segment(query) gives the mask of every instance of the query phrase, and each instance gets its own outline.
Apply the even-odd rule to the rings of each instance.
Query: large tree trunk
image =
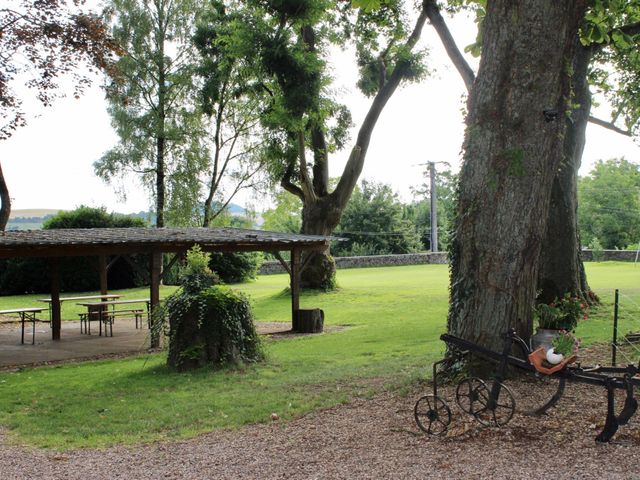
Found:
[[[591,302],[597,299],[588,286],[581,256],[579,233],[577,222],[577,174],[580,164],[585,142],[585,135],[591,104],[591,98],[587,81],[588,68],[594,48],[578,46],[573,65],[573,82],[575,97],[571,100],[580,107],[566,121],[568,130],[565,143],[565,160],[561,165],[554,180],[547,234],[541,253],[538,289],[540,293],[538,300],[547,303],[567,292],[572,292],[581,296],[587,301]],[[460,74],[469,93],[473,87],[475,75],[455,43],[435,1],[427,0],[427,11],[432,25],[438,34],[452,62]]]
[[[8,222],[11,210],[11,200],[7,184],[0,164],[0,231],[4,231]]]
[[[451,301],[447,329],[454,334],[498,351],[502,345],[501,334],[512,326],[526,339],[532,332],[532,305],[536,296],[539,254],[545,235],[553,180],[561,162],[566,126],[565,117],[571,92],[571,79],[566,67],[566,59],[574,57],[577,31],[586,7],[584,0],[534,0],[526,1],[497,0],[488,3],[484,29],[483,53],[476,82],[469,98],[463,165],[460,176],[459,202],[451,251]]]
[[[587,79],[588,68],[592,52],[591,48],[578,46],[573,63],[573,77],[572,81],[574,93],[573,103],[580,106],[572,112],[571,117],[566,119],[567,129],[564,145],[564,159],[554,180],[547,226],[547,234],[541,252],[538,286],[539,290],[538,302],[549,303],[569,292],[582,297],[587,301],[591,301],[593,296],[587,283],[581,256],[579,231],[577,217],[577,175],[580,165],[585,143],[585,136],[591,108],[591,96]]]
[[[337,201],[333,195],[320,197],[313,203],[309,202],[303,203],[302,218],[302,232],[306,234],[319,235],[330,235],[339,223],[344,207]],[[328,250],[324,252],[312,252],[303,254],[303,263],[305,267],[301,274],[301,287],[328,290],[335,286],[335,262]],[[307,260],[308,255],[313,257]]]

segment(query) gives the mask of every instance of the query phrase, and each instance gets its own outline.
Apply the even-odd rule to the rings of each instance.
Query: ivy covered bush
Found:
[[[263,357],[262,347],[254,323],[254,319],[248,298],[242,293],[221,285],[219,277],[209,269],[209,255],[204,253],[197,246],[188,252],[186,265],[181,271],[180,279],[181,289],[166,299],[160,311],[161,318],[168,320],[169,351],[167,364],[181,372],[207,366],[217,366],[260,361]]]

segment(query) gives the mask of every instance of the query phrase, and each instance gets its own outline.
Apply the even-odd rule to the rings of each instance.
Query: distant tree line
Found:
[[[406,203],[401,201],[390,185],[364,180],[356,188],[334,235],[346,240],[332,244],[332,252],[338,256],[352,256],[408,253],[431,250],[430,235],[431,228],[430,195],[429,186],[425,183],[413,189],[414,199]],[[578,212],[581,239],[583,247],[611,249],[637,248],[640,241],[640,166],[623,159],[599,160],[588,175],[578,178],[579,207]],[[456,175],[447,168],[438,173],[437,194],[439,250],[446,251],[450,240],[450,227],[454,212]],[[300,232],[301,220],[301,208],[298,202],[285,192],[279,192],[274,196],[275,206],[263,214],[264,221],[263,229],[295,233]]]

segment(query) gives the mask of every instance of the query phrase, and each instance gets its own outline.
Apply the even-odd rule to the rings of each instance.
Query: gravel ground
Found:
[[[639,453],[640,437],[639,418],[632,419],[631,425],[622,426],[610,444],[597,444],[593,439],[603,424],[605,412],[605,390],[581,385],[569,385],[560,404],[541,419],[517,414],[505,427],[481,427],[455,405],[455,389],[448,386],[441,392],[453,411],[453,421],[445,437],[428,437],[421,433],[413,420],[413,405],[422,392],[415,391],[405,397],[386,393],[369,400],[357,400],[350,404],[309,414],[289,422],[273,421],[232,431],[218,431],[185,441],[157,443],[132,447],[116,447],[102,450],[82,449],[63,453],[10,445],[0,434],[0,479],[275,479],[418,478],[443,479],[476,478],[510,479],[550,477],[556,479],[640,479]],[[516,398],[531,388],[523,384],[513,384]]]
[[[427,385],[404,396],[387,392],[370,399],[358,399],[349,404],[308,414],[288,422],[266,419],[264,424],[247,426],[237,430],[212,432],[192,439],[126,447],[119,446],[102,450],[84,449],[62,452],[43,450],[13,444],[0,432],[0,480],[29,479],[294,479],[424,479],[521,479],[550,477],[554,479],[640,479],[640,412],[607,444],[598,444],[593,439],[603,427],[606,411],[606,392],[604,388],[569,383],[561,401],[544,416],[534,417],[521,413],[535,401],[535,392],[550,391],[544,384],[521,381],[508,381],[517,406],[513,419],[504,427],[483,427],[457,407],[455,386],[440,387],[439,394],[451,407],[452,422],[444,436],[427,436],[418,429],[414,420],[413,407],[419,396],[432,391]],[[606,363],[609,352],[603,347],[590,347],[583,352],[590,358]],[[621,411],[624,395],[618,392],[616,411]]]

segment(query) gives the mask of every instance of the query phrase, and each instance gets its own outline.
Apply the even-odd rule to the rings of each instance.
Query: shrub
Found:
[[[169,366],[180,371],[185,371],[208,365],[216,366],[246,362],[259,361],[263,356],[261,345],[255,328],[250,304],[246,296],[227,287],[215,285],[219,280],[209,267],[209,254],[205,254],[196,245],[187,255],[186,265],[181,271],[181,288],[167,299],[159,310],[160,321],[169,320],[169,351],[167,362]]]
[[[226,283],[239,283],[255,279],[263,260],[263,254],[260,252],[245,252],[237,253],[215,252],[211,254],[211,259],[209,263],[210,268],[219,275],[220,278]]]
[[[598,238],[594,238],[589,246],[592,252],[592,260],[595,262],[600,262],[604,260],[604,251],[603,247]]]

